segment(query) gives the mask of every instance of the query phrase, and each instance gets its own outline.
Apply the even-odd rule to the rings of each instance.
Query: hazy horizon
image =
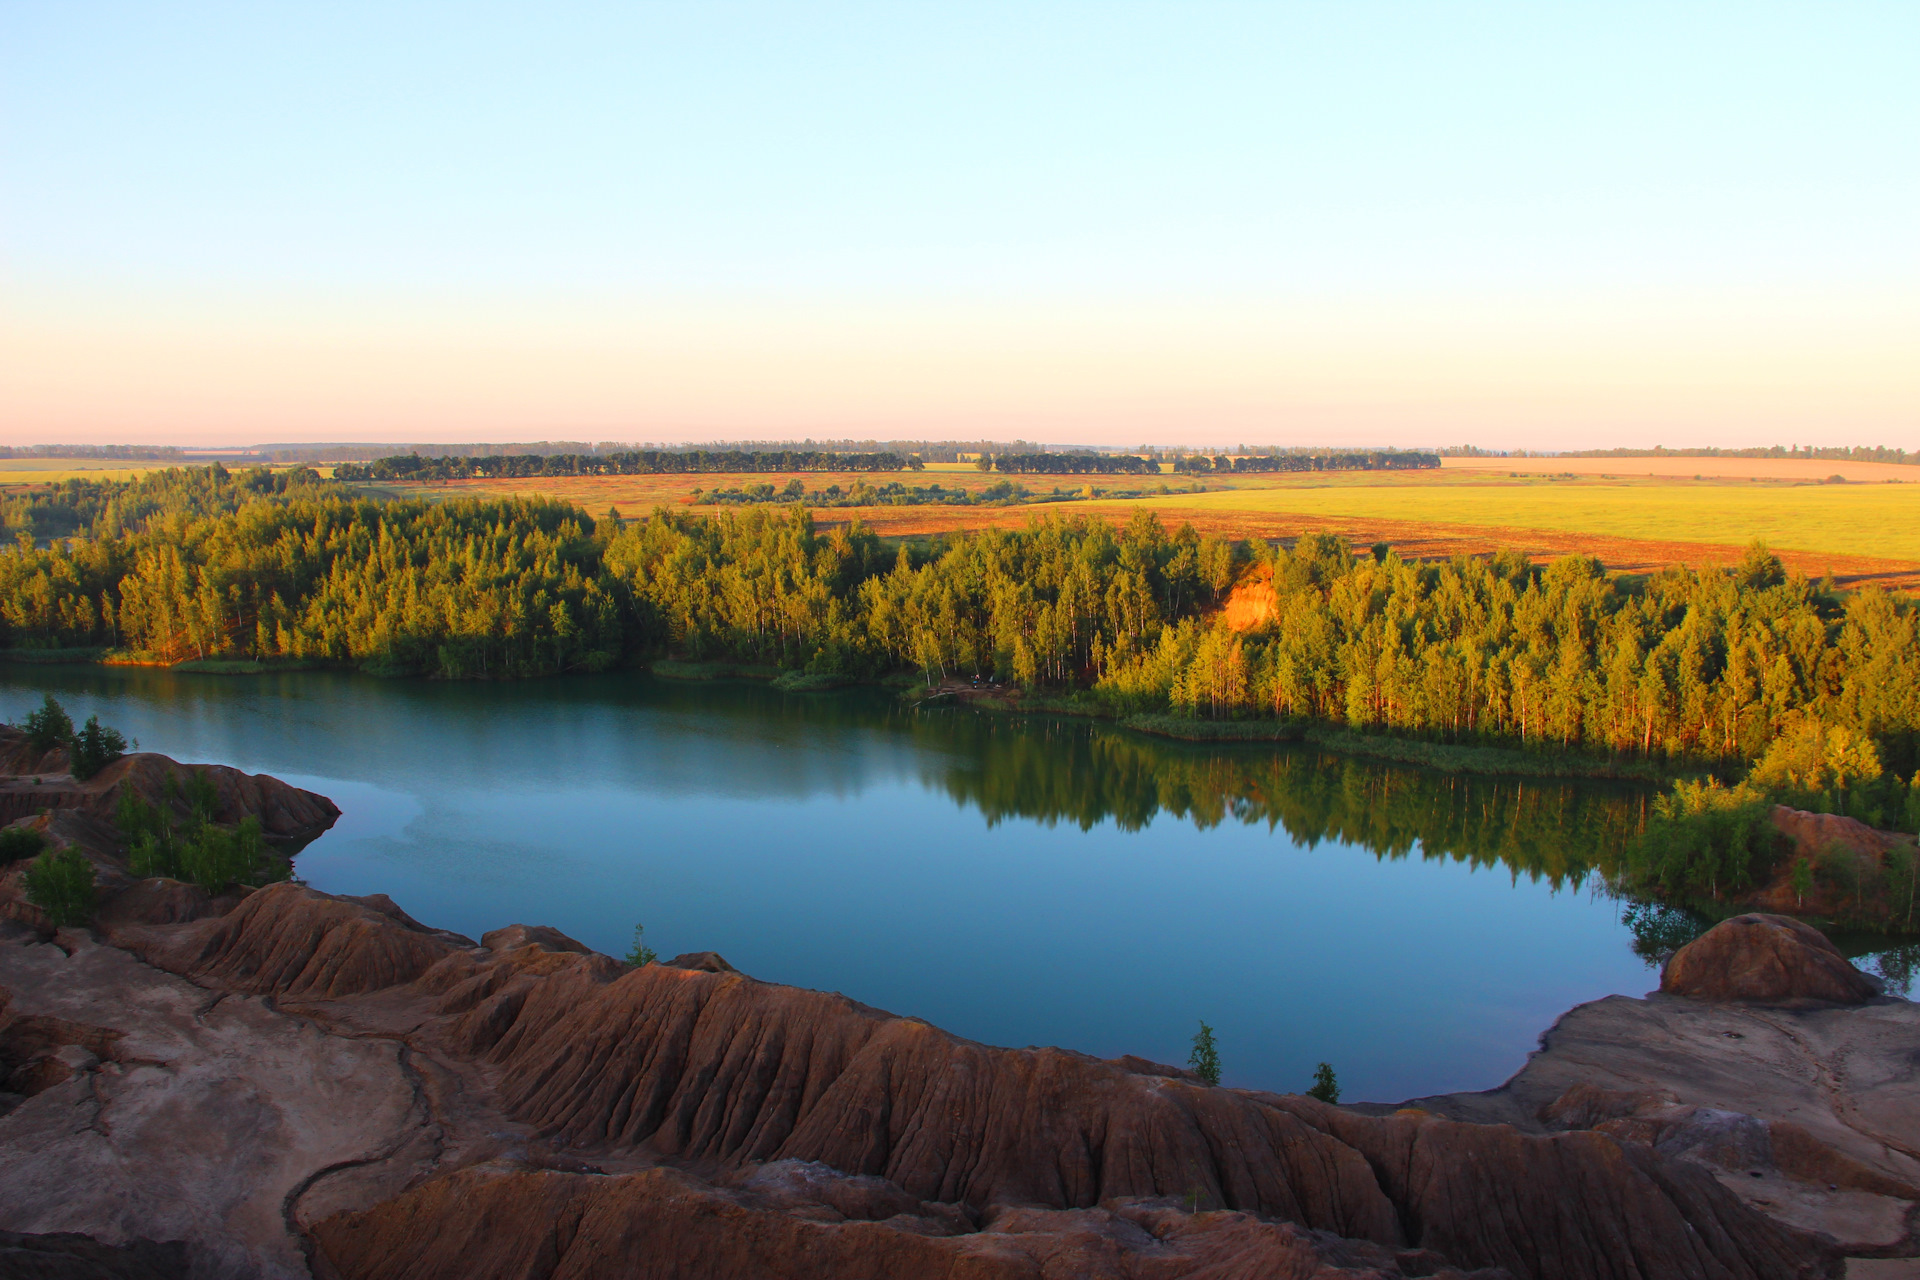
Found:
[[[1588,11],[1520,5],[989,5],[954,11],[863,5],[588,6],[557,13],[504,5],[288,9],[217,3],[180,8],[15,5],[0,11],[0,443],[481,442],[849,438],[1357,446],[1473,443],[1492,449],[1920,444],[1920,98],[1909,62],[1920,20],[1912,5],[1633,4]]]

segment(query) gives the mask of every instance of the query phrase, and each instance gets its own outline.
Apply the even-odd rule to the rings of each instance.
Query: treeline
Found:
[[[184,456],[184,451],[177,447],[122,445],[70,445],[44,444],[28,446],[0,446],[0,458],[62,458],[97,459],[175,460]]]
[[[993,675],[1025,685],[1077,691],[1116,711],[1310,720],[1432,739],[1679,761],[1751,762],[1789,726],[1809,718],[1874,738],[1891,768],[1912,772],[1920,717],[1920,610],[1877,589],[1840,599],[1785,573],[1778,559],[1756,547],[1736,570],[1674,570],[1629,582],[1578,556],[1538,568],[1516,553],[1422,565],[1315,534],[1286,550],[1204,537],[1139,510],[1124,528],[1082,517],[890,547],[859,526],[818,534],[805,508],[657,514],[621,528],[559,501],[371,502],[310,481],[206,467],[114,494],[72,545],[16,546],[0,557],[0,639],[14,647],[113,646],[166,659],[231,657],[356,663],[444,676],[496,676],[606,667],[626,655],[663,652],[857,676],[911,668],[931,677]],[[1267,601],[1266,621],[1247,632],[1219,626],[1213,613],[1237,584]]]
[[[998,454],[983,453],[976,464],[981,471],[995,470],[1012,474],[1036,474],[1159,475],[1159,463],[1149,458],[1123,454],[1104,454],[1073,452]]]
[[[1428,452],[1387,450],[1383,451],[1347,451],[1316,453],[1262,453],[1230,456],[1197,454],[1175,458],[1173,471],[1186,474],[1357,471],[1439,468],[1440,455]]]
[[[861,480],[845,487],[836,483],[810,491],[796,478],[778,490],[769,482],[736,488],[697,491],[692,500],[697,505],[805,504],[817,509],[876,506],[965,505],[1007,506],[1034,501],[1056,501],[1068,499],[1065,494],[1037,495],[1009,480],[974,491],[934,483],[924,486],[908,486],[895,481],[873,486]]]
[[[98,480],[71,478],[0,497],[0,527],[10,539],[26,536],[37,541],[83,535],[113,538],[144,526],[149,519],[169,513],[192,516],[231,512],[253,499],[299,492],[319,493],[328,483],[310,468],[296,467],[278,472],[257,466],[234,474],[216,462],[208,467],[166,469],[129,480]]]
[[[447,456],[396,455],[367,463],[342,463],[334,469],[334,478],[346,482],[427,481],[484,478],[522,478],[743,472],[839,471],[878,472],[924,469],[921,458],[897,453],[836,453],[806,450],[777,450],[773,451],[641,450],[590,454]]]

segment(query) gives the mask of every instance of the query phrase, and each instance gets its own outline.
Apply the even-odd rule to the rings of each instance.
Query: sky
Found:
[[[1331,444],[1551,449],[1792,443],[1920,445],[1920,4],[1724,3],[968,3],[129,4],[14,0],[0,6],[0,443],[1020,438],[1067,444]]]

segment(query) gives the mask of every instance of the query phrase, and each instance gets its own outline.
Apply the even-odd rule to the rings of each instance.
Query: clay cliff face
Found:
[[[1176,1070],[1102,1061],[1065,1051],[992,1049],[833,995],[758,982],[737,973],[656,965],[632,971],[564,940],[505,930],[487,948],[423,928],[392,907],[281,885],[256,892],[227,915],[183,924],[121,926],[114,940],[197,985],[259,998],[341,1035],[394,1037],[464,1097],[436,1122],[469,1156],[436,1161],[433,1173],[369,1177],[361,1203],[320,1183],[294,1214],[340,1276],[885,1275],[1322,1275],[1344,1265],[1385,1277],[1479,1270],[1518,1277],[1785,1277],[1829,1274],[1830,1251],[1752,1211],[1697,1167],[1593,1132],[1524,1133],[1412,1112],[1374,1118],[1300,1098],[1202,1086]],[[524,1136],[515,1153],[476,1160],[485,1142],[458,1134],[505,1124]]]

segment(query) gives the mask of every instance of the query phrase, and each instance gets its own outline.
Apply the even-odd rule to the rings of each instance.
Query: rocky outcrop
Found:
[[[1767,1217],[1817,1233],[1853,1255],[1907,1258],[1920,1257],[1920,1086],[1913,1069],[1920,1043],[1920,1005],[1884,996],[1859,1006],[1814,1002],[1783,1006],[1655,995],[1642,999],[1615,996],[1578,1006],[1541,1037],[1542,1047],[1508,1083],[1494,1091],[1422,1099],[1413,1105],[1452,1118],[1537,1132],[1584,1130],[1694,1166]]]
[[[1810,1000],[1858,1004],[1878,994],[1878,986],[1853,966],[1823,934],[1802,922],[1783,916],[1754,913],[1725,920],[1676,952],[1662,971],[1661,992],[1719,1001],[1748,1001],[1779,1004]]]
[[[70,777],[64,750],[42,754],[33,751],[22,730],[0,725],[0,825],[50,810],[73,810],[110,823],[122,790],[129,790],[184,822],[189,812],[188,783],[212,786],[214,822],[230,826],[249,816],[257,818],[267,839],[289,844],[305,843],[329,828],[340,815],[332,801],[266,775],[250,775],[226,766],[182,764],[152,752],[122,756],[85,782]]]
[[[181,1242],[132,1241],[123,1245],[107,1245],[79,1233],[28,1234],[0,1231],[0,1275],[15,1280],[188,1280],[190,1273],[186,1251]]]
[[[1049,1049],[993,1049],[831,994],[761,983],[721,963],[627,967],[538,926],[494,931],[481,944],[419,924],[385,898],[341,898],[287,883],[256,891],[221,916],[119,926],[113,947],[65,931],[55,946],[16,933],[0,942],[0,984],[12,994],[18,1103],[0,1121],[0,1229],[184,1241],[198,1274],[303,1275],[307,1249],[337,1277],[861,1276],[940,1277],[1429,1276],[1782,1280],[1836,1275],[1832,1248],[1755,1210],[1696,1159],[1594,1127],[1483,1124],[1426,1110],[1371,1116],[1304,1098],[1206,1086],[1176,1068]],[[199,910],[154,890],[157,915]]]
[[[419,1077],[398,1040],[331,1034],[258,998],[205,989],[74,931],[62,931],[57,944],[40,943],[0,924],[0,1057],[14,1061],[0,1113],[0,1230],[37,1235],[80,1234],[104,1246],[130,1250],[143,1240],[180,1241],[195,1277],[290,1279],[310,1275],[306,1241],[296,1232],[301,1206],[321,1202],[340,1179],[371,1172],[388,1177],[373,1193],[395,1194],[441,1146]],[[115,1271],[44,1271],[40,1274],[113,1275]]]
[[[405,915],[383,895],[361,899],[321,894],[289,882],[253,891],[230,912],[165,936],[160,942],[136,942],[156,964],[200,982],[229,990],[297,998],[331,998],[385,989],[413,981],[456,949],[475,945],[463,937],[425,928]]]
[[[1776,829],[1793,843],[1795,854],[1816,859],[1835,850],[1866,858],[1875,866],[1882,864],[1887,852],[1901,845],[1911,845],[1912,838],[1897,833],[1879,830],[1852,818],[1836,814],[1808,812],[1776,804],[1769,813]]]
[[[1439,1280],[1499,1280],[1504,1272],[1460,1272],[1426,1250],[1401,1250],[1334,1238],[1240,1212],[1199,1212],[1168,1202],[1117,1201],[1092,1209],[998,1208],[977,1225],[951,1206],[924,1206],[895,1191],[874,1196],[828,1169],[788,1164],[764,1166],[733,1188],[717,1187],[665,1168],[610,1178],[491,1167],[473,1169],[429,1183],[364,1213],[340,1215],[315,1227],[316,1244],[343,1274],[366,1280],[461,1276],[479,1280],[533,1275],[673,1280],[696,1274],[704,1280],[915,1280],[919,1277],[976,1280],[1163,1280],[1199,1276],[1348,1280],[1425,1276]]]
[[[1876,829],[1854,819],[1836,814],[1814,813],[1777,805],[1771,809],[1772,824],[1790,847],[1790,856],[1778,859],[1771,880],[1747,895],[1741,904],[1752,910],[1846,920],[1903,928],[1910,923],[1907,894],[1886,892],[1889,870],[1912,865],[1909,860],[1919,855],[1913,835]],[[1796,880],[1796,868],[1812,868],[1813,876]],[[1894,883],[1905,882],[1906,871],[1895,870]]]
[[[402,1238],[458,1240],[486,1222],[499,1258],[550,1258],[561,1236],[569,1249],[639,1249],[634,1205],[670,1201],[693,1236],[740,1211],[771,1213],[729,1191],[699,1206],[662,1188],[678,1183],[621,1164],[666,1165],[701,1180],[801,1161],[884,1189],[892,1218],[993,1221],[1010,1205],[1126,1234],[1127,1208],[1171,1199],[1399,1253],[1428,1249],[1458,1268],[1502,1267],[1515,1276],[1778,1277],[1821,1274],[1827,1255],[1811,1240],[1774,1226],[1696,1170],[1591,1134],[1523,1134],[1422,1116],[1365,1117],[1305,1099],[1206,1087],[1168,1067],[1151,1071],[1056,1049],[996,1050],[829,994],[765,984],[734,972],[655,965],[629,970],[601,956],[543,946],[462,947],[373,909],[291,885],[258,892],[228,918],[178,927],[194,945],[150,953],[205,982],[239,984],[324,1021],[408,1026],[408,1043],[483,1071],[496,1106],[560,1153],[607,1175],[545,1167],[538,1178],[511,1177],[501,1197],[560,1195],[555,1212],[475,1217],[468,1195],[494,1195],[496,1173],[452,1173],[388,1204],[353,1208],[316,1230],[341,1275],[387,1275],[397,1255],[414,1275],[470,1275],[476,1248],[395,1250]],[[958,1252],[878,1254],[895,1275],[966,1273],[979,1240]],[[806,1232],[784,1211],[759,1227],[782,1250]],[[542,1264],[527,1274],[626,1274]],[[890,1232],[928,1239],[930,1228],[899,1222]]]

